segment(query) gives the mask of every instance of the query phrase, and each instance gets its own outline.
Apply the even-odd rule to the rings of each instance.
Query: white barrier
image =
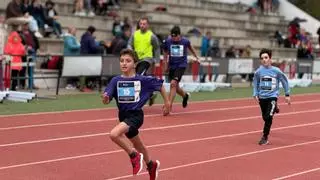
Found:
[[[7,100],[17,102],[29,102],[35,98],[36,98],[36,93],[25,92],[11,91],[3,91],[1,92],[0,93],[0,102],[4,102],[2,101]]]
[[[4,91],[0,91],[0,102],[3,102],[4,99],[7,98],[8,94],[8,92]]]
[[[25,102],[26,103],[30,101],[29,99],[20,98],[16,97],[9,96],[5,99],[8,100],[16,102]]]
[[[99,76],[101,75],[102,67],[102,57],[100,56],[64,56],[64,61],[62,72],[62,76],[65,77],[90,76]]]
[[[18,98],[23,99],[31,100],[35,98],[36,96],[36,94],[35,93],[25,92],[12,91],[8,91],[8,97]]]
[[[212,92],[216,90],[218,88],[226,88],[231,87],[231,84],[229,83],[221,83],[213,82],[203,83],[191,82],[187,83],[183,82],[184,83],[179,83],[180,86],[184,91],[189,92]],[[167,92],[171,91],[170,90],[170,83],[164,83],[164,86]]]

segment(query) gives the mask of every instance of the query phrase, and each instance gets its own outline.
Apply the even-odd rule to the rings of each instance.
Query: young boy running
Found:
[[[144,115],[142,108],[154,91],[160,91],[165,103],[163,110],[163,115],[168,115],[170,110],[169,100],[165,91],[162,80],[152,77],[136,75],[135,68],[137,61],[136,53],[129,49],[123,49],[120,54],[120,66],[122,75],[114,77],[106,88],[103,95],[103,103],[108,104],[114,98],[115,98],[119,111],[118,118],[119,116],[120,123],[111,130],[110,135],[111,140],[123,149],[130,157],[133,168],[133,175],[139,174],[143,167],[143,160],[145,161],[150,176],[150,180],[155,180],[158,175],[158,171],[160,164],[159,160],[152,161],[145,146],[142,142],[139,136],[139,128],[143,125]],[[131,143],[126,139],[128,138],[131,142]]]
[[[279,95],[279,83],[281,83],[285,91],[285,101],[290,105],[290,91],[287,78],[283,72],[278,68],[271,65],[272,61],[271,59],[272,55],[272,51],[268,49],[262,49],[259,54],[261,61],[261,65],[254,74],[253,86],[254,86],[253,90],[253,94],[254,98],[259,104],[261,109],[262,117],[264,121],[263,135],[260,141],[259,140],[259,145],[264,145],[268,144],[268,137],[272,123],[274,113],[279,111],[277,104],[277,100]]]
[[[194,49],[191,45],[190,41],[186,38],[181,36],[180,26],[174,26],[171,31],[171,37],[165,40],[163,45],[165,69],[167,70],[168,67],[169,74],[168,76],[170,83],[170,95],[169,93],[170,105],[172,106],[176,93],[178,93],[183,99],[183,100],[182,104],[183,108],[187,107],[188,101],[190,95],[182,90],[179,85],[179,83],[183,75],[188,63],[187,61],[188,49],[190,50],[196,59],[196,61],[199,61]]]

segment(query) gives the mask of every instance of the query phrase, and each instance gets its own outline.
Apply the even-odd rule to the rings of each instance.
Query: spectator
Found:
[[[95,41],[95,37],[93,35],[96,29],[92,26],[89,26],[86,32],[82,35],[80,44],[80,54],[88,54],[92,55],[96,54],[101,54],[103,51],[102,47]],[[80,80],[80,91],[85,92],[89,92],[93,90],[87,87],[88,83],[86,83],[86,79],[85,77],[81,77]]]
[[[289,37],[288,38],[292,46],[295,48],[297,44],[299,36],[300,30],[300,26],[299,22],[301,21],[300,19],[296,17],[297,18],[295,18],[291,21],[290,22],[288,28]]]
[[[64,39],[64,55],[79,55],[80,53],[80,42],[77,40],[76,35],[76,28],[74,27],[68,27],[68,33],[65,34]]]
[[[201,50],[201,56],[204,57],[210,56],[210,54],[208,54],[210,49],[210,44],[211,44],[210,42],[212,38],[212,35],[210,31],[209,31],[205,33],[207,34],[206,35],[202,37]]]
[[[121,50],[126,48],[128,44],[128,41],[131,35],[131,30],[129,29],[125,29],[123,33],[124,34],[119,34],[115,37],[111,43],[111,53],[115,55],[119,55],[121,51]]]
[[[139,10],[140,9],[142,8],[143,0],[136,0],[136,2],[138,6]]]
[[[22,0],[21,6],[21,10],[24,16],[26,13],[29,13],[31,4],[30,1],[31,0]]]
[[[83,6],[84,0],[75,0],[74,3],[74,15],[79,16],[85,16],[86,14],[83,8]]]
[[[98,15],[105,15],[107,14],[108,6],[108,2],[104,0],[92,0],[91,3],[92,1],[93,10],[94,8],[94,13],[96,13]]]
[[[6,12],[6,19],[14,18],[19,17],[23,17],[23,12],[21,10],[21,1],[19,0],[13,0],[7,5]]]
[[[82,35],[81,40],[81,44],[80,53],[83,54],[101,54],[102,52],[102,48],[96,43],[95,38],[93,35],[96,30],[96,28],[92,26],[89,26],[86,32]]]
[[[243,51],[240,56],[240,52],[239,55],[241,58],[250,58],[251,56],[251,47],[252,46],[248,45],[243,49]],[[253,79],[253,75],[255,74],[251,73],[247,73],[249,74],[241,74],[241,76],[243,80],[244,81],[249,80],[251,83]]]
[[[91,0],[84,0],[85,5],[87,12],[87,16],[92,17],[96,16],[95,15],[91,6],[92,2],[91,4]]]
[[[7,38],[7,28],[4,23],[5,21],[5,15],[1,14],[0,15],[0,91],[2,91],[4,90],[3,81],[3,69],[2,62],[5,58],[3,54],[4,54],[4,49]]]
[[[59,22],[57,21],[58,19],[58,14],[54,7],[55,5],[51,0],[47,0],[45,4],[46,7],[45,12],[46,20],[46,24],[53,28],[54,33],[56,34],[58,38],[60,38],[62,34],[61,26]]]
[[[235,51],[236,51],[234,46],[232,46],[226,51],[225,56],[227,58],[236,58],[236,54]]]
[[[210,44],[211,49],[209,49],[210,52],[209,53],[211,57],[221,57],[220,47],[220,43],[218,39],[212,39],[210,43],[211,45]]]
[[[21,56],[24,56],[25,54],[25,48],[22,43],[22,40],[18,32],[14,31],[9,34],[8,41],[5,46],[4,52],[7,54],[12,55],[11,75],[13,79],[12,82],[11,90],[15,92],[18,84],[17,76],[18,77],[21,70],[22,70],[22,65],[21,67],[22,60]]]
[[[32,3],[30,9],[30,16],[31,14],[36,21],[37,21],[39,28],[43,30],[43,31],[45,30],[45,26],[46,18],[45,11],[42,5],[41,4],[40,0],[32,0]],[[47,26],[46,27],[47,29]]]
[[[249,45],[247,45],[243,51],[243,53],[241,55],[242,58],[250,58],[251,56],[251,46]]]
[[[41,38],[43,37],[41,33],[39,31],[39,27],[37,21],[32,17],[34,16],[30,15],[31,9],[31,5],[30,0],[23,0],[23,3],[21,5],[21,10],[23,13],[25,18],[27,18],[29,22],[29,29],[34,33],[36,37]]]
[[[125,29],[129,29],[131,34],[133,31],[133,29],[132,24],[129,18],[130,17],[125,16],[127,17],[124,17],[122,29],[123,33],[125,30]]]
[[[120,7],[119,0],[109,0],[109,2],[113,7],[115,9],[119,9]]]
[[[275,40],[276,39],[278,46],[278,47],[282,47],[280,46],[284,43],[284,39],[282,34],[280,33],[282,32],[276,31],[274,35]]]
[[[75,56],[80,54],[80,42],[77,40],[76,35],[76,28],[74,27],[68,27],[68,33],[65,34],[63,38],[64,38],[64,56]],[[75,89],[77,85],[76,81],[78,80],[75,78],[68,78],[67,80],[67,84],[66,89]]]
[[[313,51],[312,44],[310,39],[310,35],[307,33],[306,33],[304,29],[301,29],[301,34],[299,35],[299,39],[297,43],[298,50],[297,54],[297,58],[313,59],[312,52]]]
[[[120,17],[118,16],[116,17],[114,17],[114,21],[112,31],[112,33],[114,37],[118,36],[122,36],[122,32],[123,34],[122,30],[123,22],[120,21]]]
[[[29,28],[29,23],[25,23],[22,27],[22,31],[19,31],[19,33],[22,39],[22,43],[23,43],[27,50],[26,54],[30,56],[31,57],[29,60],[30,62],[34,62],[36,59],[36,54],[39,48],[39,43],[38,39],[34,34]],[[29,81],[28,80],[29,89],[39,89],[34,85],[33,80],[33,67],[29,67],[28,69],[28,73]],[[24,66],[20,72],[19,76],[25,76],[25,72],[27,68]],[[27,62],[27,56],[23,56],[22,59],[23,62]],[[21,83],[23,89],[25,84],[26,83]]]
[[[271,12],[272,8],[272,0],[258,0],[258,6],[260,7],[261,11],[261,12],[266,14],[270,12]]]

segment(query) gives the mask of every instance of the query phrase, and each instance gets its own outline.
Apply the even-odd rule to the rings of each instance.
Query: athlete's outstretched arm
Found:
[[[193,55],[196,59],[196,61],[200,62],[199,61],[199,59],[193,46],[190,44],[189,49]]]

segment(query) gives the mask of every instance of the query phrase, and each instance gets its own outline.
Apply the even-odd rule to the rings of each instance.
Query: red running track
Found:
[[[269,145],[265,146],[257,146],[261,133],[262,123],[258,106],[250,99],[243,99],[224,101],[213,101],[193,103],[187,108],[183,109],[178,105],[174,106],[174,112],[170,117],[161,117],[161,107],[157,106],[145,109],[146,114],[145,123],[140,134],[149,148],[151,156],[161,160],[161,170],[159,179],[193,180],[198,179],[240,179],[278,179],[320,179],[320,160],[318,153],[320,146],[320,94],[294,96],[292,106],[284,105],[281,98],[280,103],[281,111],[275,118]],[[134,177],[130,175],[131,169],[127,155],[111,142],[108,137],[108,133],[117,122],[115,108],[95,110],[63,112],[47,114],[43,113],[19,116],[0,116],[0,127],[0,179],[9,180],[45,180],[49,179],[66,180],[149,179],[145,171],[141,175]]]

